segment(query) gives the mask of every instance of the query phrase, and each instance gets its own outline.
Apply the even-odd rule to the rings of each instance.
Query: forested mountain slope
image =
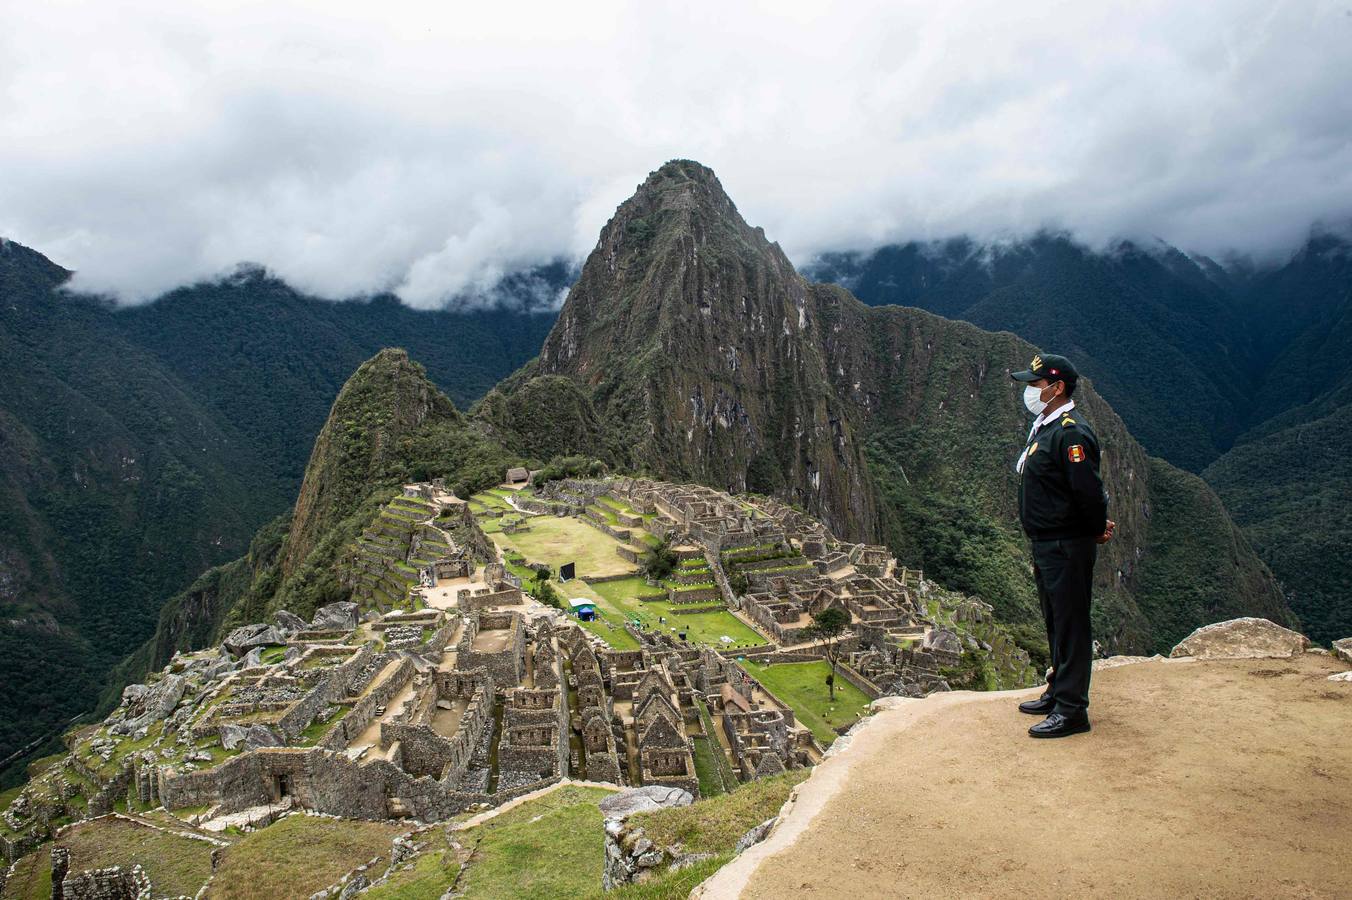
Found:
[[[142,308],[124,309],[61,289],[71,274],[30,248],[0,240],[0,485],[0,679],[12,696],[0,718],[0,760],[93,704],[109,669],[153,633],[162,603],[208,567],[242,556],[259,527],[287,510],[333,396],[353,370],[384,345],[413,346],[465,405],[537,351],[554,313],[534,305],[542,289],[557,290],[571,275],[562,265],[518,277],[521,302],[510,308],[460,312],[418,312],[389,299],[338,303],[307,297],[256,270],[178,291]]]

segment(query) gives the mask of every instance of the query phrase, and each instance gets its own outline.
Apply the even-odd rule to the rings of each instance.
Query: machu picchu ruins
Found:
[[[915,696],[949,688],[964,653],[987,659],[986,670],[1011,685],[1031,676],[1028,660],[991,624],[989,606],[942,589],[894,560],[885,548],[841,541],[803,512],[764,497],[731,495],[705,487],[617,476],[528,483],[529,472],[508,473],[501,487],[461,499],[436,482],[407,484],[384,504],[343,557],[342,576],[352,598],[318,608],[308,621],[282,609],[273,620],[234,627],[218,647],[180,654],[145,683],[126,687],[121,704],[103,723],[73,733],[68,756],[25,788],[4,811],[0,845],[9,861],[29,853],[65,822],[163,808],[205,835],[260,828],[291,810],[372,821],[434,822],[496,806],[563,780],[679,789],[694,797],[819,763],[831,739],[854,723],[857,713],[811,728],[802,717],[821,717],[771,688],[776,667],[823,666],[812,617],[835,606],[850,616],[837,675],[866,702],[888,694]],[[559,592],[578,595],[595,615],[577,617]],[[662,553],[670,558],[670,571],[656,578],[644,563]],[[576,578],[557,582],[563,563],[576,559]]]

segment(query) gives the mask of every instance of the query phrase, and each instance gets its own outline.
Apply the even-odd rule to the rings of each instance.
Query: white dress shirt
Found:
[[[1075,406],[1073,398],[1054,410],[1046,410],[1036,418],[1031,428],[1027,439],[1025,448],[1016,462],[1015,470],[1021,474],[1032,443],[1036,434],[1044,425],[1060,416],[1068,413]]]

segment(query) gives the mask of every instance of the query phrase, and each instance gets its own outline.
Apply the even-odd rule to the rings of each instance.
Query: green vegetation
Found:
[[[43,844],[35,851],[17,860],[14,864],[0,896],[6,900],[50,900],[52,893],[52,877],[50,851],[51,844]]]
[[[831,700],[826,679],[831,673],[830,666],[824,661],[767,665],[748,660],[744,665],[748,672],[777,697],[792,708],[798,720],[809,728],[822,746],[828,746],[837,736],[836,728],[849,726],[866,714],[870,701],[866,695],[852,684],[842,681],[836,686],[837,699]]]
[[[1273,597],[1269,609],[1254,610],[1254,598],[1265,596],[1272,579],[1266,568],[1254,557],[1244,536],[1230,521],[1219,498],[1197,477],[1152,459],[1150,467],[1152,495],[1159,498],[1151,523],[1151,540],[1147,550],[1154,563],[1143,572],[1136,597],[1141,610],[1154,625],[1149,649],[1165,653],[1200,624],[1259,613],[1281,624],[1288,620],[1279,596]],[[1343,566],[1341,550],[1320,565]],[[1189,534],[1187,542],[1177,541],[1177,534]]]
[[[707,798],[734,790],[738,787],[737,778],[717,736],[712,718],[704,701],[697,697],[693,700],[698,712],[702,733],[693,737],[695,764],[699,780],[701,796]]]
[[[367,900],[438,900],[445,893],[448,886],[454,884],[460,872],[460,865],[454,853],[446,844],[444,835],[431,839],[440,846],[423,853],[412,862],[400,868],[384,883],[373,888],[362,895]]]
[[[406,829],[394,824],[290,815],[259,831],[247,834],[225,851],[212,885],[212,897],[221,900],[269,900],[276,897],[304,897],[333,883],[352,869],[378,856],[389,857],[391,839]]]
[[[516,551],[532,562],[545,564],[557,571],[562,564],[575,561],[578,576],[619,574],[632,571],[634,567],[616,553],[617,542],[599,530],[575,517],[535,516],[530,519],[530,530],[513,534],[496,534],[491,537],[499,546]]]
[[[1263,559],[1279,577],[1305,634],[1324,643],[1352,635],[1352,607],[1347,588],[1352,582],[1352,554],[1346,551],[1352,540],[1352,457],[1346,450],[1352,439],[1352,402],[1326,411],[1332,400],[1295,411],[1266,433],[1253,436],[1231,449],[1202,473]]]
[[[462,845],[473,848],[473,854],[457,884],[465,898],[535,897],[583,897],[599,889],[604,858],[602,816],[596,804],[611,792],[597,788],[562,787],[456,835]]]
[[[654,597],[653,588],[647,586],[639,577],[588,585],[603,602],[598,606],[606,613],[628,621],[637,620],[644,629],[674,633],[685,631],[690,641],[723,648],[761,646],[766,643],[765,638],[726,609],[695,613],[677,613],[682,607],[663,599],[642,600],[641,597]],[[733,643],[727,644],[720,639],[725,636],[730,637]]]
[[[652,546],[642,559],[641,571],[647,578],[658,581],[668,578],[676,566],[677,558],[668,540],[662,539],[657,544]]]
[[[729,853],[741,837],[752,828],[777,814],[794,787],[808,777],[810,770],[800,769],[778,776],[749,782],[724,795],[684,807],[660,810],[636,814],[630,822],[643,828],[647,836],[659,846],[680,843],[686,853]]]
[[[831,607],[816,614],[811,624],[804,631],[804,637],[810,640],[819,642],[826,657],[830,670],[826,678],[830,700],[833,704],[836,698],[835,694],[837,667],[840,650],[839,639],[842,633],[849,627],[851,619],[849,613],[840,607]]]

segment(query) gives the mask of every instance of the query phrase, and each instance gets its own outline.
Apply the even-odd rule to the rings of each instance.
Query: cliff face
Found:
[[[699,480],[728,490],[769,492],[798,503],[837,531],[859,537],[880,534],[879,516],[858,436],[841,400],[833,391],[821,320],[815,315],[812,291],[777,246],[743,220],[711,171],[691,161],[676,161],[653,173],[606,225],[536,362],[524,375],[564,375],[589,388],[596,413],[617,434],[624,463],[650,467],[669,478]]]
[[[584,409],[586,421],[563,432],[590,432],[599,421],[607,436],[592,439],[593,451],[627,468],[729,489],[768,493],[802,506],[850,539],[887,542],[905,563],[925,567],[950,586],[980,594],[1007,620],[1035,626],[1039,619],[1025,543],[1017,525],[1014,462],[1029,424],[1009,371],[1024,367],[1037,349],[1011,334],[989,332],[912,308],[866,306],[840,287],[808,283],[760,230],[745,223],[711,171],[691,161],[673,161],[652,174],[606,225],[537,360],[504,382],[479,412],[490,418],[547,379],[569,378],[586,396],[558,407]],[[1119,537],[1102,551],[1097,580],[1097,629],[1107,646],[1139,650],[1168,645],[1183,636],[1176,631],[1237,607],[1289,621],[1279,589],[1206,486],[1147,456],[1120,419],[1085,380],[1074,398],[1106,448],[1105,478]],[[1152,529],[1152,513],[1160,506],[1221,511],[1206,518],[1211,541],[1187,533],[1186,525]],[[516,432],[507,442],[525,455],[548,457],[543,437]],[[1187,591],[1187,612],[1179,615],[1173,597]]]

